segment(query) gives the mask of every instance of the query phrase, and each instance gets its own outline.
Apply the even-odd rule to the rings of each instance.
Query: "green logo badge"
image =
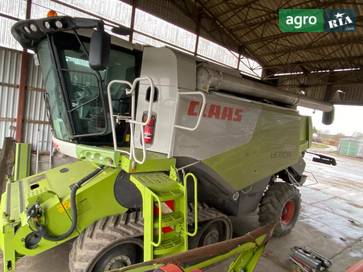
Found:
[[[279,27],[282,32],[324,32],[324,9],[279,9]]]

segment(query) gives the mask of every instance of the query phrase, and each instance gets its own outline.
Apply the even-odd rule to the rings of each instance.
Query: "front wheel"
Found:
[[[142,234],[143,228],[142,220],[140,213],[136,212],[117,216],[113,216],[102,219],[93,224],[74,241],[69,257],[69,268],[71,272],[99,272],[116,270],[134,264],[138,263],[143,261],[143,241],[139,238]]]
[[[265,225],[271,223],[277,223],[274,232],[274,236],[280,237],[289,233],[295,225],[297,221],[300,212],[301,204],[301,196],[299,190],[294,186],[287,183],[278,182],[270,185],[268,189],[261,200],[259,207],[259,221],[261,225]]]

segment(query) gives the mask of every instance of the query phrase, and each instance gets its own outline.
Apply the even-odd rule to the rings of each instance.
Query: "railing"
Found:
[[[197,234],[198,230],[198,197],[197,184],[197,180],[196,176],[192,173],[187,173],[184,177],[184,196],[186,200],[188,199],[187,192],[188,177],[190,177],[193,179],[194,187],[194,230],[193,232],[189,232],[187,229],[187,234],[189,237],[193,237]],[[186,214],[186,219],[187,217],[187,212]]]
[[[161,242],[162,234],[162,207],[160,198],[153,192],[150,189],[150,192],[153,198],[157,201],[158,205],[158,239],[156,243],[153,239],[151,242],[152,245],[156,247],[160,246]]]
[[[175,116],[174,121],[172,125],[172,134],[170,138],[168,156],[170,159],[173,155],[174,146],[175,128],[190,131],[194,131],[198,128],[202,118],[206,105],[206,95],[202,92],[196,91],[186,92],[182,92],[178,91],[177,94],[178,96],[177,101],[177,105],[181,96],[185,96],[190,95],[190,96],[197,95],[201,96],[202,100],[200,111],[198,115],[197,121],[194,127],[189,127],[175,124],[177,116]]]
[[[139,164],[143,164],[146,159],[146,151],[143,128],[149,122],[151,118],[153,99],[150,99],[148,107],[147,116],[146,120],[144,122],[136,120],[136,103],[135,92],[137,84],[142,81],[147,80],[150,85],[150,97],[154,97],[155,88],[152,79],[149,77],[139,77],[134,80],[132,84],[128,81],[122,80],[113,80],[108,84],[107,89],[109,108],[111,118],[111,125],[113,141],[114,150],[124,154],[128,154],[129,158]],[[125,90],[126,95],[131,95],[131,116],[126,116],[114,114],[112,103],[112,98],[111,87],[115,84],[123,84],[128,86],[130,88]],[[117,143],[117,139],[115,127],[115,118],[118,122],[120,120],[124,120],[130,124],[130,150],[128,151],[119,149]],[[138,159],[136,155],[135,144],[135,127],[140,125],[141,140],[142,158]]]
[[[195,92],[178,92],[179,97],[180,96],[187,95],[200,95],[202,98],[202,104],[198,117],[197,121],[194,127],[190,127],[173,124],[173,128],[177,128],[190,131],[195,131],[198,127],[200,123],[206,104],[206,97],[204,93],[197,91],[193,91]]]

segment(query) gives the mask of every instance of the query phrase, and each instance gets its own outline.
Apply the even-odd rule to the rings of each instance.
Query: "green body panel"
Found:
[[[148,160],[142,165],[134,165],[127,156],[108,148],[100,148],[79,145],[76,152],[83,160],[64,165],[33,176],[21,178],[15,181],[8,181],[6,189],[1,198],[1,206],[2,216],[0,220],[0,226],[2,230],[0,234],[0,246],[4,254],[4,271],[11,271],[15,264],[16,256],[31,255],[36,255],[75,237],[86,228],[101,218],[126,212],[127,208],[121,206],[114,197],[114,183],[121,170],[130,173],[166,171],[173,173],[173,179],[167,178],[181,192],[180,197],[184,193],[180,188],[180,184],[175,181],[177,175],[171,170],[175,165],[175,159],[169,159],[164,155],[153,152],[147,152]],[[71,224],[70,197],[70,186],[83,178],[95,170],[100,164],[105,165],[104,169],[98,174],[79,188],[76,195],[78,216],[77,228],[68,238],[58,242],[46,240],[42,238],[36,247],[32,249],[26,248],[24,240],[32,231],[29,225],[27,215],[27,209],[38,202],[44,211],[41,223],[46,226],[48,232],[54,235],[60,235],[67,231]],[[26,175],[29,168],[29,160],[22,159],[17,167],[20,176]],[[152,218],[153,205],[150,204],[149,216],[144,216],[145,221],[153,223]],[[149,237],[153,239],[153,230],[150,228]],[[186,249],[186,242],[178,251]],[[19,152],[20,159],[26,152]],[[178,207],[182,207],[181,202],[176,201]],[[182,225],[187,221],[181,220],[178,224]],[[23,149],[27,145],[21,145]],[[147,197],[143,200],[147,202]],[[167,220],[163,224],[168,224]],[[172,187],[164,187],[169,189]]]
[[[299,116],[297,112],[264,106],[261,112],[255,129],[252,137],[248,143],[239,146],[235,148],[209,158],[203,161],[208,166],[221,176],[229,185],[236,190],[240,190],[280,171],[298,162],[302,155],[302,152],[311,146],[311,122],[310,117]]]
[[[311,117],[301,117],[300,122],[300,137],[299,150],[300,152],[304,152],[306,150],[311,147],[312,143],[312,138],[313,130]]]
[[[143,201],[144,229],[144,261],[150,261],[156,257],[160,257],[187,250],[188,249],[187,216],[187,200],[184,186],[177,181],[169,177],[163,173],[158,172],[156,173],[151,173],[131,174],[130,179],[141,192]],[[174,210],[164,214],[164,201],[174,201]],[[162,233],[162,227],[170,227],[174,230],[169,233]],[[156,209],[158,213],[154,215],[154,207],[159,207]]]
[[[30,175],[31,161],[31,144],[21,143],[16,143],[15,159],[14,170],[14,180],[17,180],[26,177]]]
[[[85,161],[78,161],[71,164],[64,165],[50,170],[46,172],[26,178],[8,184],[7,190],[3,195],[1,199],[1,208],[5,213],[0,220],[0,226],[4,229],[11,225],[16,225],[18,229],[15,234],[12,243],[16,251],[20,255],[35,255],[64,242],[53,242],[42,239],[35,249],[27,249],[23,240],[31,231],[27,222],[26,209],[36,203],[40,203],[46,214],[44,219],[49,232],[55,235],[63,234],[69,227],[71,223],[69,211],[70,209],[70,185],[76,182],[97,168],[95,164]],[[97,220],[106,216],[123,213],[127,210],[120,205],[111,195],[113,195],[113,188],[116,177],[121,169],[114,168],[106,168],[78,190],[76,200],[77,198],[78,221],[77,230],[67,240],[76,236],[87,227]],[[4,250],[4,243],[2,247]]]
[[[129,173],[144,172],[165,171],[169,171],[171,166],[175,164],[175,158],[169,158],[164,154],[153,152],[147,151],[146,153],[147,159],[143,165],[135,164],[129,159],[127,155],[122,154],[112,148],[108,147],[98,147],[81,145],[77,145],[76,149],[77,157],[82,160],[85,160],[93,162],[97,164],[110,166],[115,167],[121,167],[125,172]],[[141,150],[136,150],[136,154],[138,157],[141,156]],[[120,148],[120,150],[128,151],[130,148]]]

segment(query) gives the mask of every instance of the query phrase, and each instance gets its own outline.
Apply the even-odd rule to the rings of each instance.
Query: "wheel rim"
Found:
[[[286,202],[282,211],[281,218],[281,222],[285,225],[286,225],[290,224],[295,216],[295,212],[296,208],[295,203],[293,200],[290,200]]]
[[[217,229],[213,229],[207,233],[204,238],[203,242],[203,246],[209,245],[212,244],[219,242],[220,238],[220,235],[218,230]]]
[[[142,256],[143,254],[142,242],[137,239],[128,239],[130,240],[121,241],[112,245],[107,248],[99,255],[95,258],[93,262],[87,271],[94,272],[107,271],[111,271],[126,267],[136,263],[142,262],[143,258]]]
[[[128,256],[122,255],[112,258],[108,263],[106,263],[104,271],[109,271],[125,267],[130,266],[132,263],[131,259]]]

